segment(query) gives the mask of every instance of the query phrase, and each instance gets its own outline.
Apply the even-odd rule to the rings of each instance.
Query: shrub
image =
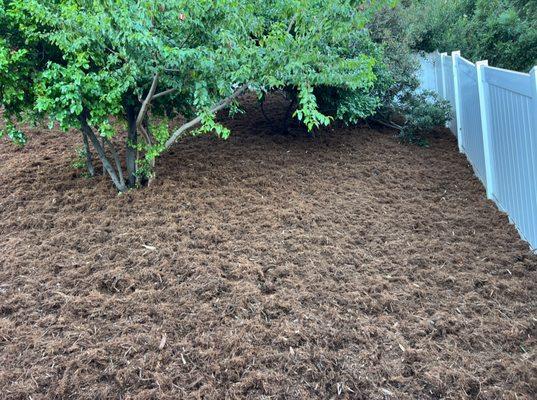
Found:
[[[439,99],[435,93],[431,92],[423,92],[419,93],[412,93],[407,97],[395,102],[392,111],[388,124],[399,130],[399,138],[405,143],[411,143],[423,146],[428,145],[425,135],[438,126],[444,125],[451,119],[452,113],[451,107],[448,101]],[[394,120],[401,121],[398,123],[392,121]]]
[[[410,42],[405,33],[406,28],[405,21],[401,16],[404,11],[403,6],[398,6],[377,15],[370,25],[373,39],[383,47],[383,63],[385,67],[382,71],[384,85],[378,85],[377,90],[382,100],[379,107],[371,120],[393,128],[398,131],[398,136],[402,142],[423,145],[428,144],[424,135],[435,127],[445,125],[450,118],[452,112],[449,102],[442,100],[433,92],[420,92],[417,76],[419,64],[414,52],[410,47]]]
[[[448,102],[442,101],[433,93],[420,93],[417,75],[419,64],[406,35],[406,28],[402,16],[404,9],[401,5],[383,5],[380,9],[375,11],[369,21],[366,32],[358,32],[350,35],[352,42],[347,48],[345,56],[352,57],[356,54],[367,54],[376,61],[373,67],[375,79],[372,85],[355,89],[345,89],[321,86],[315,89],[320,101],[321,111],[347,124],[354,124],[364,119],[396,129],[401,140],[406,143],[425,144],[424,134],[436,126],[444,125],[450,116],[451,110]]]

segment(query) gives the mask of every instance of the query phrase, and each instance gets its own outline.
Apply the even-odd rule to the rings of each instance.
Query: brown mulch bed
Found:
[[[207,137],[189,138],[158,162],[158,179],[151,187],[118,197],[105,178],[85,179],[71,167],[79,136],[34,128],[27,148],[18,151],[5,141],[0,142],[0,399],[182,398],[321,399],[533,399],[537,391],[537,260],[504,215],[492,205],[449,132],[435,132],[429,148],[401,145],[391,133],[362,128],[329,129],[311,138],[296,128],[291,135],[272,135],[259,113],[253,111],[228,122],[234,133],[227,142]],[[268,112],[277,113],[281,107],[274,98]]]

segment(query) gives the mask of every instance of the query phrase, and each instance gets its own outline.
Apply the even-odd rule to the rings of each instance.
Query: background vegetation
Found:
[[[523,72],[527,72],[537,64],[537,0],[414,0],[404,2],[401,11],[401,16],[405,22],[406,28],[405,37],[413,49],[431,52],[436,50],[447,51],[461,50],[464,56],[473,61],[488,59],[491,65]]]

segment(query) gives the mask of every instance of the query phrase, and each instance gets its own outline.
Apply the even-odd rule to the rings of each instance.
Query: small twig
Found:
[[[139,126],[139,128],[144,136],[145,141],[146,139],[147,145],[152,146],[152,141],[150,136],[143,124]]]
[[[119,58],[125,62],[128,62],[128,59],[126,58],[117,51],[112,49],[109,47],[104,47],[113,54],[114,54]]]

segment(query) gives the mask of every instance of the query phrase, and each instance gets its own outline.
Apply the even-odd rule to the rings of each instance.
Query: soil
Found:
[[[158,179],[148,188],[118,196],[106,178],[87,179],[71,167],[80,136],[32,128],[28,147],[18,150],[3,140],[0,149],[0,399],[178,399],[185,398],[314,399],[535,399],[537,391],[537,260],[505,215],[486,199],[485,192],[448,131],[433,132],[428,148],[400,145],[392,132],[367,128],[330,128],[311,136],[295,128],[290,135],[273,135],[249,96],[244,101],[249,112],[226,122],[234,132],[227,142],[208,137],[188,138],[158,162]],[[286,106],[273,97],[268,113],[283,113]]]

